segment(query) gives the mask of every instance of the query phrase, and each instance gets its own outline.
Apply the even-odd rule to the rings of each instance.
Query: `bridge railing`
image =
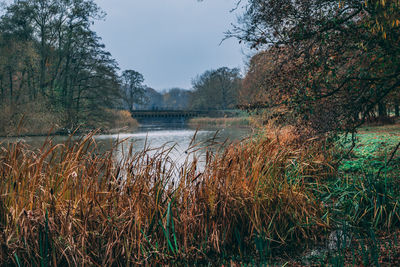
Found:
[[[201,116],[218,117],[234,117],[244,112],[240,110],[168,110],[164,110],[135,110],[131,112],[132,116],[137,118],[144,117],[142,118],[149,117],[197,117]]]

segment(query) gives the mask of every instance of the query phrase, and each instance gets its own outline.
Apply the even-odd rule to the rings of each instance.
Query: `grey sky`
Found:
[[[216,68],[224,66],[243,68],[243,56],[237,40],[231,39],[225,41],[219,45],[224,36],[224,32],[230,29],[230,24],[236,21],[236,15],[229,12],[234,6],[235,0],[207,0],[200,2],[193,0],[95,0],[98,4],[107,14],[105,21],[100,21],[95,24],[94,29],[102,37],[107,49],[119,63],[121,70],[128,69],[133,69],[143,74],[147,85],[158,90],[174,87],[190,88],[192,78],[208,69]]]

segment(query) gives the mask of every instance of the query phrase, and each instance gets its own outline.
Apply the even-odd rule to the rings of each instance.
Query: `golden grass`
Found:
[[[107,127],[108,131],[115,132],[119,132],[130,131],[136,129],[139,125],[138,121],[133,118],[132,117],[131,113],[127,110],[107,110],[112,114],[113,118]]]
[[[221,127],[248,126],[249,126],[251,120],[247,117],[243,117],[223,118],[216,118],[202,117],[200,118],[193,118],[188,121],[189,125],[193,127],[215,126]]]
[[[219,261],[226,255],[262,257],[272,249],[298,246],[318,239],[329,224],[321,220],[324,208],[307,188],[305,183],[318,181],[318,177],[332,174],[328,164],[313,156],[321,153],[318,148],[301,149],[289,146],[281,146],[275,140],[263,137],[245,140],[231,145],[222,152],[213,155],[207,151],[205,169],[200,172],[197,160],[187,162],[181,166],[174,165],[169,158],[170,148],[160,148],[149,157],[148,149],[133,154],[132,147],[122,160],[115,160],[112,150],[99,155],[92,133],[77,141],[70,140],[63,144],[53,145],[49,140],[37,151],[20,142],[3,146],[0,152],[0,262],[24,266],[44,264],[59,265],[90,265],[101,266],[151,263]],[[189,150],[196,150],[197,146],[193,145]]]

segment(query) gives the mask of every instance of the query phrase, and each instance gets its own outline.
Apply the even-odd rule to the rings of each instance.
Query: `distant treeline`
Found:
[[[208,70],[194,79],[192,83],[193,86],[191,90],[187,90],[179,88],[174,88],[160,92],[148,87],[144,87],[143,99],[145,100],[138,104],[133,105],[135,109],[154,110],[182,110],[186,109],[195,110],[223,110],[236,108],[239,102],[239,91],[241,87],[241,78],[239,70],[235,68],[231,69],[226,67],[223,67],[216,70]]]
[[[189,108],[189,100],[191,93],[191,91],[184,89],[178,88],[174,88],[160,92],[153,89],[149,87],[145,87],[144,92],[145,102],[141,104],[135,104],[134,108],[138,110],[184,110]]]

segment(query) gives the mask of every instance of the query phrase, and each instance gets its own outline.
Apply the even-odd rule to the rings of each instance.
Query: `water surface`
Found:
[[[231,127],[227,128],[192,129],[183,124],[173,125],[169,124],[163,125],[143,125],[136,130],[130,133],[110,134],[102,134],[94,136],[100,152],[104,152],[114,146],[119,141],[125,140],[123,143],[117,146],[117,153],[115,154],[117,158],[122,158],[122,155],[128,151],[131,145],[134,152],[142,151],[145,148],[155,149],[163,147],[172,149],[169,157],[177,164],[183,163],[190,152],[198,148],[213,145],[218,148],[218,143],[231,142],[245,138],[250,134],[251,130],[248,128]],[[8,138],[0,140],[3,143],[19,141],[23,141],[34,148],[41,148],[47,137],[41,136],[36,137],[30,137]],[[69,136],[51,136],[52,143],[62,143],[68,140]],[[195,155],[201,159],[202,151],[198,151]],[[154,150],[148,153],[154,153]]]

